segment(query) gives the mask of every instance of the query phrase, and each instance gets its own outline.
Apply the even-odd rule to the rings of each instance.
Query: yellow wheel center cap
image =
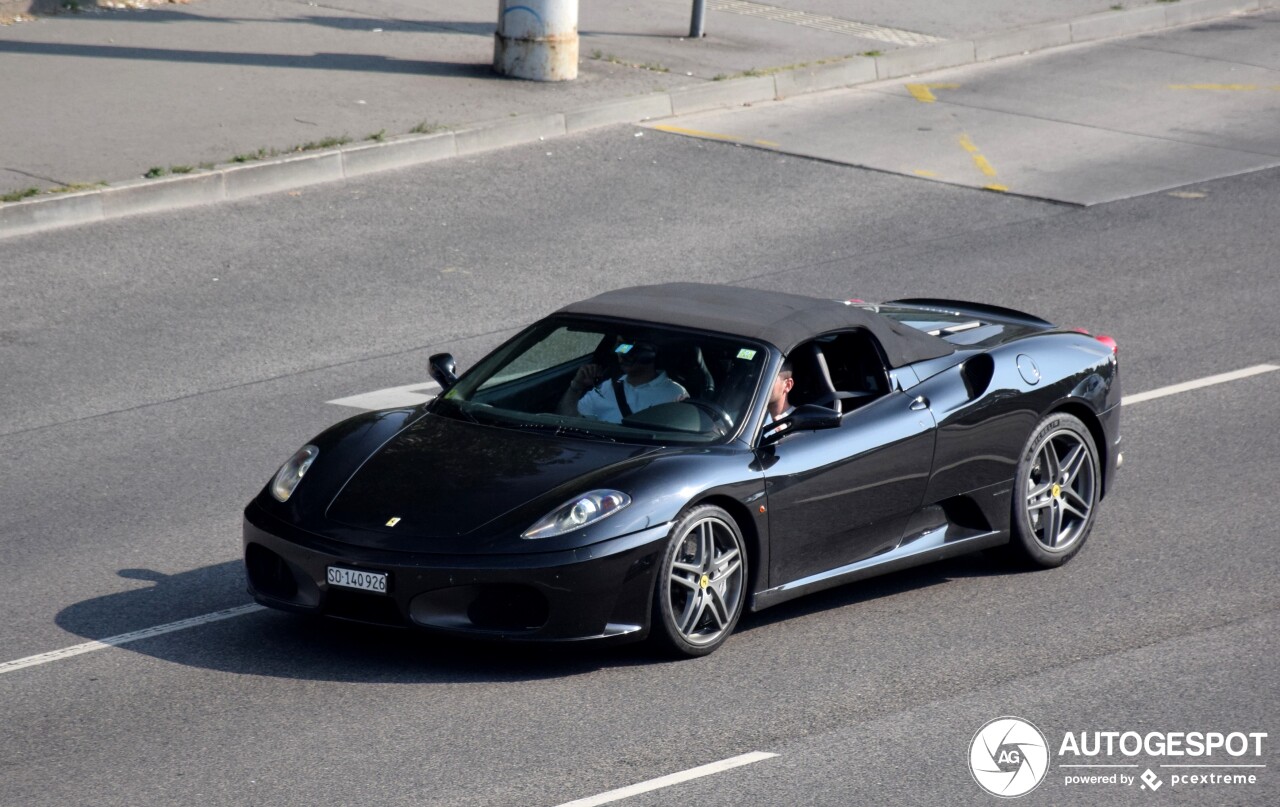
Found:
[[[1055,483],[1051,490],[1051,494],[1054,499],[1061,498],[1061,493],[1062,489],[1060,485]]]
[[[709,575],[703,574],[700,579],[699,584],[702,589],[706,589],[709,585],[710,581]]]

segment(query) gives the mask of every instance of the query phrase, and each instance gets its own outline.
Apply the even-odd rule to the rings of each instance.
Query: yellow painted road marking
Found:
[[[957,89],[961,85],[953,83],[933,83],[929,84],[919,83],[909,83],[905,85],[909,93],[918,101],[925,103],[934,103],[936,98],[931,91],[933,89]]]
[[[921,169],[917,169],[913,172],[917,175],[924,177],[930,177],[930,178],[938,176],[937,172],[931,170]]]
[[[995,177],[997,172],[987,159],[980,152],[978,148],[967,134],[961,134],[958,139],[960,146],[966,150],[970,155],[978,169],[986,176],[991,177]],[[992,189],[1007,190],[1007,188],[1002,186],[987,186]]]
[[[978,168],[985,176],[994,177],[996,176],[996,172],[987,159],[982,154],[974,154],[973,159]]]
[[[762,140],[757,139],[753,142],[758,145],[774,148],[780,147],[780,144],[772,141]]]
[[[984,185],[984,189],[993,191],[998,192],[1007,192],[1009,187],[1005,186],[996,184]]]
[[[1280,85],[1270,86],[1263,86],[1255,84],[1224,84],[1199,83],[1195,84],[1171,84],[1167,86],[1171,89],[1178,90],[1230,91],[1250,91],[1267,90],[1280,91]]]
[[[666,132],[733,142],[737,142],[741,139],[735,136],[673,126],[667,125],[658,125],[653,127],[654,129]]]

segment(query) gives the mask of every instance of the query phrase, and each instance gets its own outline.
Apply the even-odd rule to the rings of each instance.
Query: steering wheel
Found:
[[[680,402],[693,406],[708,415],[720,435],[728,434],[732,430],[734,423],[733,419],[727,410],[715,403],[704,400],[688,398]]]

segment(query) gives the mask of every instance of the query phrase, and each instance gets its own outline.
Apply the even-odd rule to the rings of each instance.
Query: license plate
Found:
[[[387,593],[388,573],[362,571],[333,566],[328,566],[327,571],[327,581],[329,585],[374,592],[383,594]]]

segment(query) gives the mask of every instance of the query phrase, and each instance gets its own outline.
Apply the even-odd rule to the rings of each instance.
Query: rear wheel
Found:
[[[1017,472],[1013,501],[1011,546],[1017,555],[1037,566],[1054,567],[1066,563],[1081,549],[1091,530],[1101,489],[1101,475],[1097,449],[1091,433],[1081,420],[1065,413],[1054,413],[1042,420],[1024,449]]]
[[[658,571],[653,610],[653,635],[656,642],[679,656],[706,656],[720,646],[733,631],[741,615],[746,597],[747,561],[742,533],[734,519],[723,509],[713,505],[701,505],[688,510],[677,519]]]

